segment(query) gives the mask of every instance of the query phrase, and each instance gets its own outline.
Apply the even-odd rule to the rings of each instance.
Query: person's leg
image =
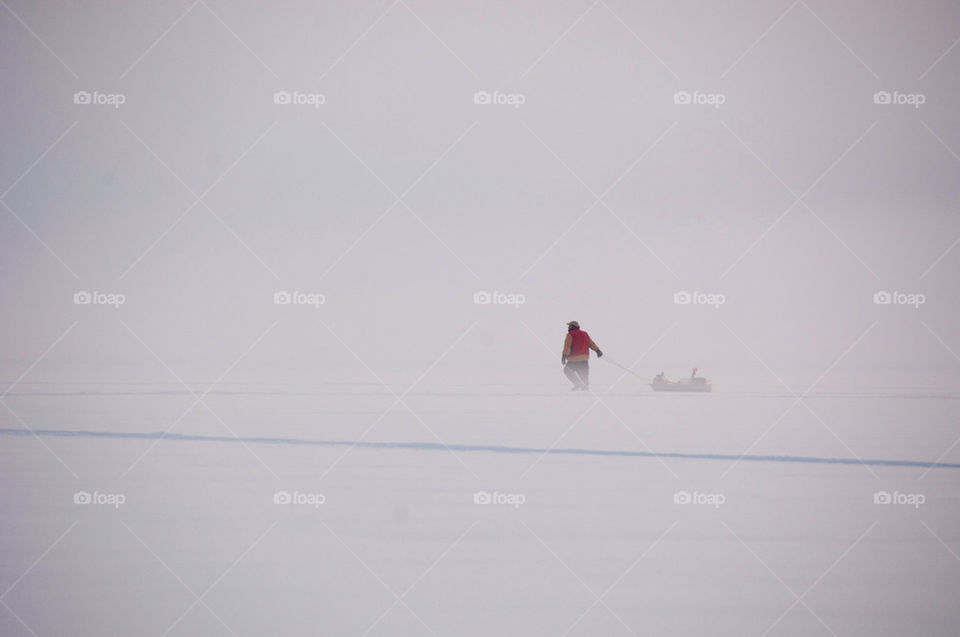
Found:
[[[576,369],[577,363],[575,362],[568,362],[563,369],[564,373],[573,385],[574,389],[579,388],[580,382]]]
[[[580,371],[581,380],[582,382],[581,389],[585,391],[589,390],[589,365],[588,361],[582,361],[582,368]]]
[[[576,389],[586,389],[588,381],[588,369],[586,361],[575,361],[568,362],[564,368],[565,373]]]

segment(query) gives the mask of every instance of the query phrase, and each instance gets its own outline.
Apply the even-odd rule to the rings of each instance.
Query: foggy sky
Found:
[[[5,139],[0,154],[0,290],[3,379],[17,379],[62,336],[25,380],[37,380],[73,369],[141,367],[150,379],[171,378],[159,360],[190,379],[215,379],[257,342],[232,373],[263,377],[290,372],[327,380],[403,371],[416,378],[450,349],[431,374],[474,369],[492,382],[518,372],[557,376],[565,321],[577,318],[611,358],[629,365],[650,350],[637,370],[644,375],[698,365],[715,378],[748,368],[772,383],[771,370],[802,390],[838,360],[836,374],[882,369],[904,384],[926,369],[957,381],[960,246],[960,129],[956,115],[960,92],[960,5],[949,2],[739,2],[735,3],[509,2],[230,3],[200,2],[74,4],[13,2],[0,11],[0,105]],[[127,301],[118,308],[73,303],[76,291],[122,293]],[[323,294],[320,308],[273,304],[279,290]],[[925,295],[923,306],[875,305],[874,294],[882,290]],[[673,303],[678,290],[725,295],[719,308]],[[477,290],[524,295],[521,307],[474,304]],[[122,106],[73,103],[78,91],[124,95]],[[324,95],[320,106],[273,103],[277,91]],[[473,103],[477,90],[521,95],[523,105]],[[877,91],[923,96],[923,105],[874,103]],[[674,103],[678,91],[722,96],[722,105]]]

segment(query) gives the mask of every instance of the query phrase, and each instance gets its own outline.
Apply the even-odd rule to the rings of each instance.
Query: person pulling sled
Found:
[[[589,352],[592,348],[598,358],[602,356],[602,352],[592,340],[587,332],[581,329],[577,321],[567,322],[568,332],[564,341],[561,360],[564,367],[564,373],[573,384],[572,390],[588,391],[589,387]]]

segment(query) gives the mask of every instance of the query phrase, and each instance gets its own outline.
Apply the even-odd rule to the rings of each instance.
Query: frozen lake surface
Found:
[[[596,383],[592,394],[570,393],[562,383],[485,385],[434,383],[426,380],[405,394],[406,386],[371,383],[221,383],[213,387],[150,382],[22,382],[7,396],[0,438],[3,460],[2,600],[10,612],[0,613],[1,633],[129,635],[832,635],[954,635],[960,622],[960,454],[959,393],[940,387],[839,388],[815,390],[801,400],[782,388],[719,387],[707,395],[660,395],[627,380],[613,388]]]

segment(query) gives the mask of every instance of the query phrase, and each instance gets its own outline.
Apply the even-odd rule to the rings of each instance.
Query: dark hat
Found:
[[[579,321],[571,321],[567,323],[568,328],[577,329],[581,328],[578,322]]]

